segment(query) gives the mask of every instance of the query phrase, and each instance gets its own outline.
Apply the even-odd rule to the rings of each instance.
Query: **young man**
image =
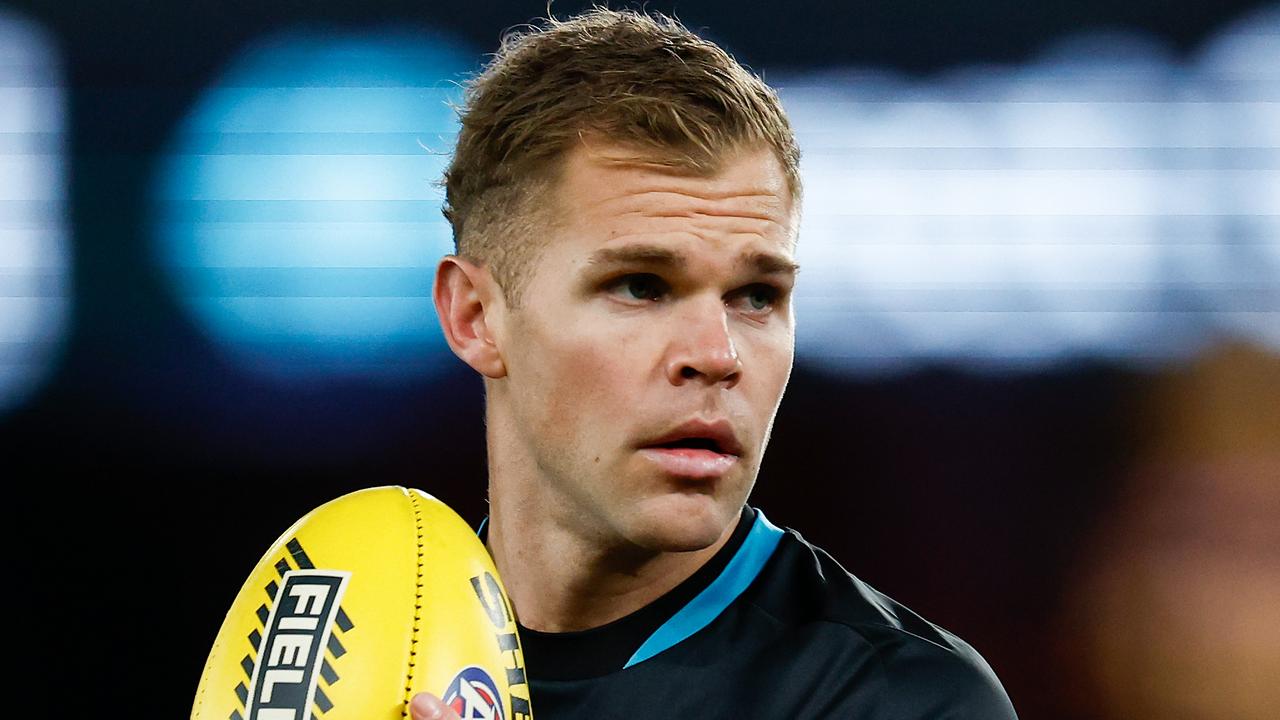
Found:
[[[721,50],[665,18],[599,10],[509,39],[469,90],[456,152],[446,176],[448,208],[459,252],[439,263],[434,301],[453,352],[484,377],[491,509],[486,539],[519,617],[534,711],[539,719],[701,716],[743,718],[1014,718],[1012,707],[990,668],[970,647],[862,583],[797,534],[780,530],[747,503],[792,366],[795,328],[791,304],[800,202],[797,142],[774,93]],[[457,717],[423,693],[410,706],[417,719]]]

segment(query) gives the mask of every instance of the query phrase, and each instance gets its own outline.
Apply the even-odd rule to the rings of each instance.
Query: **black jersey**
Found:
[[[746,507],[731,540],[691,578],[641,610],[599,628],[571,633],[546,633],[520,628],[534,715],[539,720],[669,718],[852,718],[863,720],[1017,720],[1010,701],[992,670],[972,647],[863,583],[794,531],[776,528],[759,512]]]

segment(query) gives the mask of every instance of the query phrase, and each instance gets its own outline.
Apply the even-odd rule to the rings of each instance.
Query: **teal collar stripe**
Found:
[[[624,669],[648,659],[686,639],[712,622],[753,582],[774,552],[784,533],[766,519],[763,513],[757,509],[755,521],[744,542],[718,577],[698,595],[655,631],[629,659]]]

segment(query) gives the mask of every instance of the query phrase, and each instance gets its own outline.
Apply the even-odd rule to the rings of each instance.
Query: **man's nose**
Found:
[[[715,301],[691,303],[688,312],[682,313],[675,320],[676,324],[671,331],[673,335],[672,348],[667,370],[669,380],[674,385],[681,385],[687,382],[700,382],[708,384],[725,383],[728,388],[734,386],[740,377],[742,366],[728,323],[728,316],[723,301],[716,297]]]

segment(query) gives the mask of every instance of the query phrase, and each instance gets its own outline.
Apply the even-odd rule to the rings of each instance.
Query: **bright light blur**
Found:
[[[432,374],[447,354],[431,303],[434,262],[452,250],[451,232],[440,213],[443,195],[438,185],[457,125],[448,101],[460,97],[456,82],[476,67],[479,57],[438,36],[390,31],[357,35],[313,32],[272,38],[245,50],[202,96],[175,135],[156,185],[156,235],[158,256],[183,304],[211,339],[244,369],[288,383],[355,377],[396,381]]]
[[[1144,36],[1110,32],[1068,38],[1023,66],[973,66],[922,79],[860,68],[769,79],[779,86],[804,148],[805,216],[799,253],[803,269],[797,299],[800,362],[854,374],[907,371],[929,362],[996,371],[1038,370],[1062,362],[1097,358],[1149,367],[1183,361],[1227,340],[1243,340],[1280,350],[1280,21],[1280,9],[1237,21],[1185,59]],[[457,127],[446,101],[460,97],[455,83],[482,64],[480,56],[437,36],[392,33],[349,35],[314,32],[275,38],[247,49],[201,97],[174,137],[156,188],[158,257],[197,324],[241,366],[288,383],[347,377],[400,379],[427,375],[447,357],[430,300],[432,266],[452,246],[437,183]]]
[[[0,411],[10,410],[29,397],[51,373],[66,333],[69,309],[69,251],[65,224],[64,96],[59,62],[48,36],[32,24],[0,10]]]
[[[1280,102],[1280,11],[1275,9],[1241,20],[1207,43],[1190,63],[1174,57],[1151,39],[1125,34],[1095,34],[1065,41],[1024,67],[975,66],[922,80],[857,69],[775,80],[801,138],[806,201],[799,257],[803,269],[797,298],[798,354],[802,362],[853,372],[903,371],[927,361],[1003,370],[1034,369],[1065,360],[1098,357],[1148,365],[1186,358],[1225,338],[1244,339],[1280,349]]]

